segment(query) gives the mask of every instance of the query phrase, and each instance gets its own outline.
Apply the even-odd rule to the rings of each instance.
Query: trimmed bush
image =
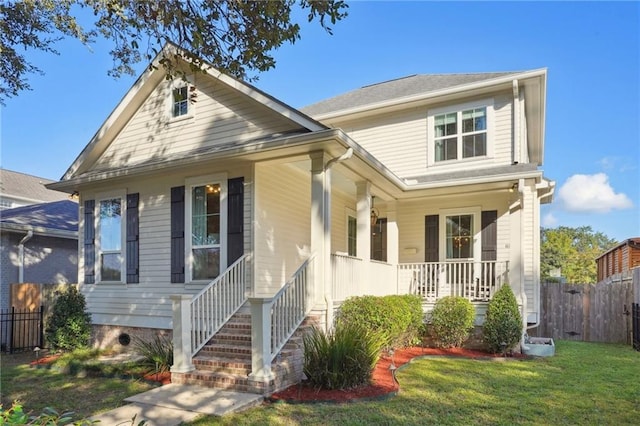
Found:
[[[144,357],[140,364],[147,366],[155,372],[167,372],[173,364],[173,343],[168,337],[164,336],[156,335],[152,341],[146,341],[134,336],[134,346],[137,353]]]
[[[461,347],[468,337],[474,326],[475,310],[470,301],[465,298],[457,296],[447,296],[437,301],[431,314],[431,323],[435,341],[438,346],[443,347]]]
[[[357,324],[348,323],[337,326],[334,331],[326,334],[322,330],[315,328],[304,337],[304,372],[310,383],[316,387],[324,389],[348,389],[369,383],[374,369],[386,339],[379,333],[371,331]]]
[[[423,315],[421,298],[415,295],[392,295],[381,297],[371,296],[353,297],[346,300],[341,306],[337,318],[337,324],[358,324],[370,330],[380,331],[387,339],[384,346],[393,347],[406,347],[417,343],[423,328]]]
[[[515,296],[510,286],[505,284],[497,291],[489,302],[485,318],[483,329],[483,338],[488,350],[494,353],[505,352],[511,349],[520,341],[523,330],[523,324],[522,317],[519,311]]]
[[[57,351],[61,350],[70,351],[75,349],[87,347],[89,344],[91,329],[91,316],[86,310],[86,302],[83,294],[80,293],[75,286],[69,286],[65,292],[59,292],[53,306],[52,313],[45,331],[46,339],[52,350]]]

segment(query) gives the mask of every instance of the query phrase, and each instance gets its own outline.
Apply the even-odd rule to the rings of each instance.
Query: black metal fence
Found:
[[[632,303],[632,323],[633,345],[634,349],[640,351],[640,304],[636,303]]]
[[[32,349],[36,347],[44,348],[44,325],[43,321],[44,309],[42,305],[39,310],[17,309],[14,307],[0,311],[0,348],[2,352],[7,352],[12,353],[18,351]]]

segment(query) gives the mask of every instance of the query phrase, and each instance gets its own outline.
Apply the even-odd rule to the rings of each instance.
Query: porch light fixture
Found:
[[[517,182],[515,183],[509,188],[509,192],[512,193],[518,188],[518,184]]]
[[[379,216],[379,212],[378,211],[374,206],[374,202],[375,196],[372,196],[372,202],[371,217],[370,215],[371,221],[371,226],[375,226],[377,222]]]
[[[78,200],[79,198],[79,192],[77,191],[73,191],[73,193],[69,195],[69,199],[74,200]]]

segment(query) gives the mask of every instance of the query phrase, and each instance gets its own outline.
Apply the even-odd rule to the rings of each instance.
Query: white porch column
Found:
[[[359,276],[360,282],[357,283],[359,292],[365,291],[371,286],[369,273],[370,269],[371,249],[371,205],[370,182],[366,181],[356,182],[357,212],[357,250],[356,254],[358,258],[362,259],[362,268]]]
[[[192,295],[186,295],[171,295],[173,315],[173,335],[174,357],[174,362],[170,369],[171,373],[184,373],[196,370],[192,363],[191,350],[191,340],[190,305],[192,299]]]
[[[271,308],[272,298],[249,297],[251,313],[252,363],[252,370],[249,376],[252,380],[266,383],[274,377],[271,367]]]
[[[331,229],[330,214],[331,185],[330,172],[324,168],[329,159],[325,152],[315,152],[310,154],[311,164],[311,252],[315,254],[315,263],[313,284],[314,305],[326,310],[326,330],[330,329],[333,324],[333,309],[330,254],[331,249],[330,236]]]
[[[397,269],[397,266],[399,262],[399,233],[397,221],[397,202],[394,200],[386,202],[387,230],[387,262],[396,268],[396,274],[394,274],[395,282],[393,283],[396,294],[398,294]]]

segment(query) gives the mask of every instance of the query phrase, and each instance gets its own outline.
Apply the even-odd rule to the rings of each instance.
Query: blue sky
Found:
[[[542,167],[546,177],[556,181],[557,187],[553,203],[542,208],[542,226],[587,226],[619,241],[640,235],[640,2],[401,2],[361,1],[350,3],[350,17],[334,26],[334,36],[325,34],[319,26],[302,24],[302,40],[276,51],[277,68],[259,75],[256,86],[294,107],[300,107],[366,85],[413,74],[511,71],[548,68],[545,162]],[[32,53],[27,54],[47,74],[30,78],[33,90],[8,101],[1,114],[1,165],[5,168],[52,179],[59,179],[137,78],[128,76],[115,80],[105,75],[111,64],[106,42],[93,45],[91,51],[73,39],[59,44],[60,56]]]

